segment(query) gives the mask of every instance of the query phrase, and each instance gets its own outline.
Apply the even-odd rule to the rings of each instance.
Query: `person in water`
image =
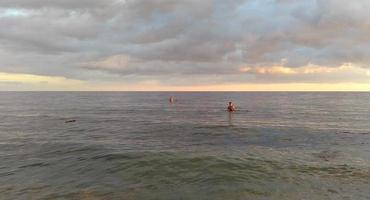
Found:
[[[229,104],[227,108],[228,112],[232,112],[236,111],[236,109],[233,103],[231,102],[229,102]]]
[[[174,103],[175,101],[175,97],[173,96],[172,95],[169,99],[170,104],[171,103]]]

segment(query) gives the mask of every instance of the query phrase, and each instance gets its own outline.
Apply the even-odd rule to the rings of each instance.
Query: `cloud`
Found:
[[[0,9],[0,18],[3,17],[25,17],[29,15],[30,15],[30,13],[24,10],[16,9]]]
[[[29,90],[33,88],[36,88],[44,90],[61,89],[68,89],[70,90],[74,88],[76,89],[80,87],[85,84],[83,81],[70,79],[64,77],[44,76],[35,75],[31,74],[9,73],[0,72],[0,90],[10,90],[21,89]]]
[[[106,70],[116,71],[120,71],[124,70],[128,66],[130,59],[130,57],[126,55],[112,55],[114,56],[110,56],[104,59],[101,59],[97,61],[94,61],[80,64],[83,67],[95,69]]]
[[[2,0],[0,4],[0,26],[5,28],[0,29],[0,70],[4,72],[37,74],[44,76],[58,76],[83,80],[108,80],[115,81],[123,79],[133,82],[145,79],[157,81],[166,84],[200,84],[234,82],[242,83],[279,82],[320,82],[366,81],[360,69],[370,67],[370,47],[368,43],[370,39],[370,3],[362,0],[347,1],[343,0],[247,0],[215,1],[209,0],[199,1],[193,0],[181,1],[159,0],[67,0],[63,1],[45,0]],[[356,66],[356,70],[339,70],[347,63]],[[248,66],[251,70],[244,71],[240,71],[240,66]]]
[[[341,66],[337,68],[329,67],[324,67],[311,65],[297,68],[291,68],[282,66],[260,67],[242,67],[240,68],[240,72],[247,73],[259,74],[263,75],[267,74],[268,75],[275,75],[277,74],[282,75],[286,75],[307,74],[329,74],[341,72],[346,72],[357,71],[355,70],[370,72],[370,70],[366,70],[361,68],[352,66],[348,64]]]
[[[74,9],[99,8],[109,6],[112,4],[117,3],[123,2],[125,1],[104,0],[105,1],[97,0],[81,0],[77,1],[73,0],[65,0],[61,1],[55,0],[2,0],[0,3],[1,8],[2,7],[9,8],[17,8],[34,9],[49,8],[70,9]]]
[[[370,69],[360,67],[349,64],[345,64],[339,67],[326,67],[314,65],[310,65],[301,67],[291,68],[282,66],[262,67],[260,66],[256,67],[252,67],[244,66],[240,67],[239,71],[246,74],[254,74],[257,78],[258,82],[263,83],[292,83],[296,82],[307,83],[319,83],[325,81],[324,83],[340,83],[344,82],[365,83],[370,83]]]

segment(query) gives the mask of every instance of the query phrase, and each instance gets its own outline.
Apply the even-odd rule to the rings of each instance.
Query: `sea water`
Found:
[[[110,199],[299,199],[370,199],[370,93],[317,93],[249,92],[243,93],[203,92],[46,92],[0,92],[0,200],[31,199],[74,199],[91,200]],[[226,108],[229,101],[233,101],[237,109],[236,113],[227,113]],[[175,96],[177,101],[172,104],[167,100],[171,96]]]

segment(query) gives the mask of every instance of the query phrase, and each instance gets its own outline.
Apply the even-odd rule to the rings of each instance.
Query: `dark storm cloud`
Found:
[[[317,77],[293,75],[289,78],[277,75],[259,76],[240,74],[239,66],[262,67],[281,65],[291,68],[313,65],[336,68],[348,62],[361,67],[370,67],[370,13],[370,2],[359,0],[348,1],[342,0],[234,0],[230,1],[212,0],[189,0],[183,1],[161,0],[63,0],[2,0],[0,4],[0,35],[0,71],[63,76],[82,79],[96,79],[100,77],[91,76],[91,70],[99,70],[114,74],[151,77],[160,81],[172,76],[182,80],[197,74],[204,77],[222,76],[226,82],[234,79],[241,82],[259,81],[310,80],[317,82]],[[331,78],[324,76],[322,81]]]

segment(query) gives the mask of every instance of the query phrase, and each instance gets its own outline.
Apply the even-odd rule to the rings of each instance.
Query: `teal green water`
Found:
[[[370,93],[133,93],[53,92],[0,92],[0,199],[172,199],[370,199]],[[230,114],[225,111],[227,102],[231,100],[236,103],[238,111]],[[175,104],[169,104],[167,98],[174,94],[178,100]],[[64,122],[75,118],[73,124]]]

